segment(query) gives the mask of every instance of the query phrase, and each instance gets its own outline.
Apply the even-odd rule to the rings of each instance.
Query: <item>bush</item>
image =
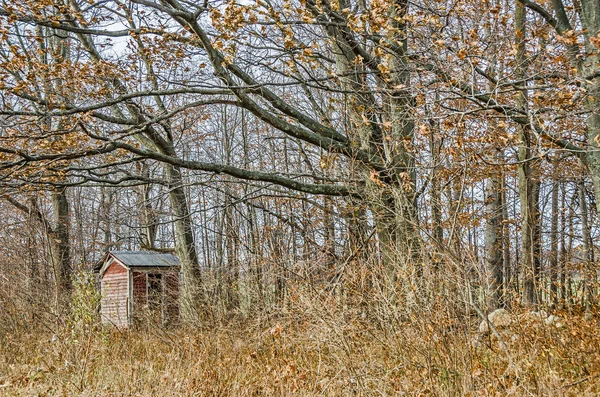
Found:
[[[100,307],[101,295],[96,283],[96,278],[94,274],[88,271],[80,271],[74,276],[73,283],[73,291],[71,301],[71,309],[68,323],[73,333],[99,330],[100,325],[100,316],[99,311]]]

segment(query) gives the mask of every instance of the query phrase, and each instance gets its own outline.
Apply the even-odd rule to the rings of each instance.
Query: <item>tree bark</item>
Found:
[[[521,232],[522,236],[523,299],[525,305],[536,305],[538,301],[537,289],[539,285],[540,261],[539,255],[540,245],[539,214],[539,183],[536,179],[537,160],[532,158],[532,149],[534,142],[529,126],[525,125],[518,126],[520,144],[518,153],[519,165],[518,169],[519,177],[519,188],[522,222]],[[517,55],[517,78],[525,78],[528,60],[526,55],[525,40],[527,27],[526,22],[527,14],[526,9],[521,3],[517,3],[515,13],[515,20]],[[526,87],[518,93],[517,101],[519,108],[528,111],[528,95]],[[527,86],[526,80],[523,84]]]
[[[140,222],[141,235],[140,238],[140,246],[145,249],[154,250],[155,248],[157,225],[157,217],[151,201],[151,195],[152,185],[148,183],[139,186],[138,191],[138,211]],[[148,179],[150,178],[149,165],[143,161],[139,166],[139,171],[143,178]]]
[[[54,227],[52,231],[51,245],[53,266],[56,279],[56,284],[57,302],[60,308],[68,308],[72,289],[72,274],[71,251],[70,222],[70,207],[66,192],[64,188],[56,192],[52,193],[52,204],[54,215]]]
[[[503,283],[503,291],[504,293],[503,304],[506,305],[512,300],[510,295],[513,285],[513,277],[514,277],[511,265],[511,247],[510,228],[508,221],[507,189],[507,182],[505,172],[502,172],[502,187],[501,192],[502,222],[503,250],[503,274],[504,278]]]
[[[593,248],[589,223],[589,215],[586,196],[586,191],[584,181],[582,180],[578,182],[580,213],[581,218],[582,240],[583,254],[584,254],[582,271],[583,281],[583,290],[582,303],[588,308],[591,301],[591,293],[592,289],[591,282],[592,267],[594,260]]]
[[[558,238],[559,230],[558,232],[559,218],[559,182],[555,176],[552,185],[552,193],[551,198],[552,202],[551,206],[552,210],[551,219],[550,244],[551,242],[549,267],[548,271],[550,286],[549,304],[555,307],[558,305],[558,257]]]
[[[187,199],[183,184],[183,180],[180,169],[171,165],[166,164],[165,168],[168,181],[168,185],[170,190],[169,195],[175,228],[176,251],[181,263],[182,280],[181,297],[182,318],[187,321],[193,322],[199,319],[201,313],[200,309],[203,302],[202,288],[202,281],[193,231],[192,222]]]
[[[367,67],[357,60],[354,50],[344,37],[343,32],[332,30],[328,32],[336,42],[336,63],[342,87],[347,93],[349,113],[354,132],[349,137],[362,151],[375,151],[386,167],[386,172],[378,171],[364,167],[357,167],[358,177],[366,181],[365,200],[374,215],[383,260],[391,271],[401,262],[406,262],[416,258],[420,253],[418,249],[420,239],[416,228],[417,214],[414,201],[415,195],[416,178],[411,146],[414,126],[411,105],[413,100],[409,88],[410,76],[407,65],[407,25],[401,21],[407,11],[408,3],[404,0],[396,0],[390,7],[390,16],[396,36],[394,38],[393,53],[389,61],[389,74],[379,77],[378,84],[387,91],[383,100],[383,115],[378,115],[374,106],[376,102],[364,73]],[[388,127],[381,127],[381,118]],[[343,8],[348,4],[341,2],[339,6]]]
[[[440,154],[442,144],[440,139],[437,136],[439,128],[436,122],[431,118],[429,122],[431,128],[430,135],[430,143],[429,141],[432,165],[431,174],[431,202],[433,238],[436,240],[437,244],[444,244],[444,230],[442,224],[442,205],[439,170]]]
[[[568,233],[571,233],[570,229],[570,225],[568,225],[566,218],[566,213],[567,209],[566,204],[566,190],[564,182],[560,184],[561,192],[561,198],[560,221],[561,228],[560,239],[560,259],[559,263],[560,269],[559,268],[560,289],[559,287],[560,295],[560,299],[559,304],[563,309],[566,305],[566,295],[567,291],[566,280],[566,266],[568,259],[567,239],[566,237]]]
[[[488,310],[492,311],[502,306],[503,288],[503,248],[502,223],[503,218],[502,205],[502,173],[497,173],[490,177],[486,185],[485,196],[486,212],[487,216],[485,240],[485,261],[487,273],[487,298]],[[496,158],[500,157],[501,153],[497,153]]]
[[[600,7],[596,0],[581,0],[577,9],[584,33],[584,37],[585,57],[579,57],[581,63],[576,64],[580,75],[586,84],[587,95],[585,103],[585,107],[589,115],[587,121],[587,140],[589,148],[586,152],[585,158],[592,180],[596,202],[596,208],[600,213],[600,91],[600,55],[597,47],[590,39],[596,37],[600,31]],[[564,9],[562,1],[556,0],[555,2],[560,9]],[[571,27],[565,23],[565,28],[567,29]]]

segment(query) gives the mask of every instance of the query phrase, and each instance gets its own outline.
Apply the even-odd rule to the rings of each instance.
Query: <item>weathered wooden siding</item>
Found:
[[[129,301],[128,286],[128,270],[115,261],[107,268],[103,276],[101,284],[102,299],[101,306],[101,315],[103,324],[111,324],[123,329],[128,326],[128,314],[129,310],[128,305]]]

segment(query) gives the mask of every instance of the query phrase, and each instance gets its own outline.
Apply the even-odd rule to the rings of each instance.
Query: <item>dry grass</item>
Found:
[[[476,324],[456,324],[456,318],[415,316],[391,331],[333,310],[326,316],[282,316],[270,322],[249,320],[241,324],[204,329],[150,330],[123,333],[106,330],[66,330],[61,331],[13,329],[0,337],[0,396],[172,396],[325,395],[332,396],[355,395],[564,395],[583,396],[600,394],[600,325],[597,320],[575,316],[568,319],[563,330],[548,326],[513,328],[518,337],[506,340],[504,345],[489,338],[474,344]]]
[[[434,280],[431,285],[413,289],[409,277],[399,277],[405,284],[377,284],[381,279],[371,278],[370,284],[347,276],[345,290],[305,288],[305,284],[290,285],[285,305],[267,314],[242,315],[226,320],[213,318],[201,327],[165,329],[155,327],[125,332],[98,327],[96,315],[97,296],[89,284],[81,284],[74,297],[69,321],[59,324],[47,311],[44,300],[36,301],[32,296],[21,296],[13,283],[0,284],[0,396],[268,396],[423,395],[446,396],[587,396],[600,395],[600,316],[597,311],[591,314],[557,313],[565,327],[517,322],[502,332],[502,340],[476,334],[480,320],[474,312],[458,276],[455,282],[445,271],[443,280]],[[410,291],[437,291],[419,295]]]

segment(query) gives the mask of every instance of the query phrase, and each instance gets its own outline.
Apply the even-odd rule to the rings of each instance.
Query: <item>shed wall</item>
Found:
[[[128,287],[128,273],[127,269],[119,264],[115,260],[106,270],[102,278],[101,285],[102,298],[101,305],[101,316],[103,324],[109,324],[114,325],[120,328],[124,328],[128,326],[128,302],[129,298]]]

